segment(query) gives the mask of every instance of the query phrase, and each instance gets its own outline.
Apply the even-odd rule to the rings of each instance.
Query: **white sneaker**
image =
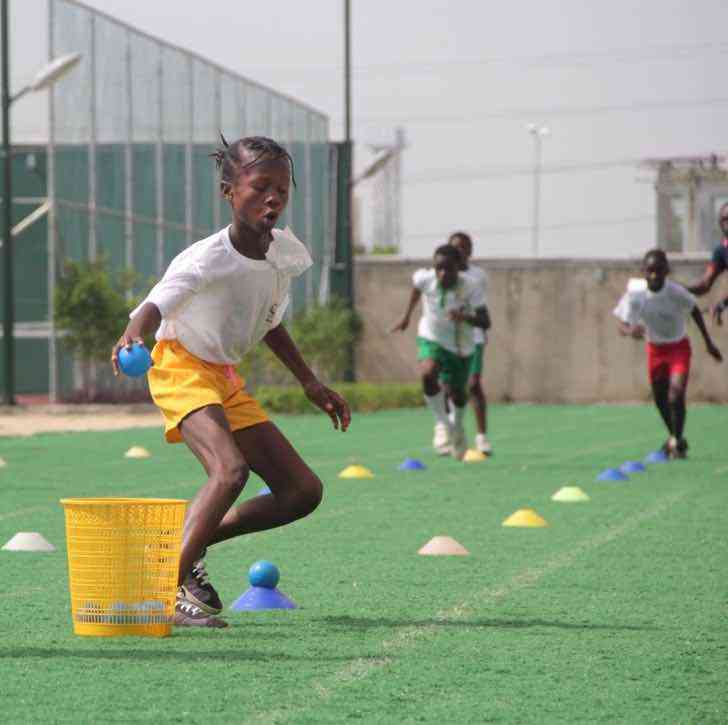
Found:
[[[433,447],[436,453],[441,456],[450,455],[451,451],[450,432],[449,428],[441,422],[435,423],[433,441]]]
[[[452,448],[451,452],[452,456],[458,460],[462,460],[464,457],[467,450],[467,441],[465,432],[463,428],[454,428],[452,431]]]
[[[486,435],[478,433],[475,438],[475,446],[477,450],[489,456],[492,452],[492,446]]]

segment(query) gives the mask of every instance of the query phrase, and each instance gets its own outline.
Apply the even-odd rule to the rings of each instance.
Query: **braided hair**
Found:
[[[252,136],[239,139],[230,146],[221,132],[222,145],[210,156],[215,159],[216,165],[221,172],[221,181],[232,184],[239,171],[250,168],[265,160],[286,159],[290,165],[292,184],[296,186],[294,163],[293,159],[289,152],[274,140],[263,136]],[[251,161],[244,161],[242,157],[242,149],[249,151],[253,157]]]

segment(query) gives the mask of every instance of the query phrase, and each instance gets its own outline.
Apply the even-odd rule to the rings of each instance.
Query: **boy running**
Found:
[[[484,352],[487,341],[487,333],[481,327],[473,326],[474,351],[471,357],[468,382],[468,391],[476,419],[477,433],[475,439],[475,448],[485,454],[492,455],[492,446],[487,437],[487,400],[481,382]],[[460,254],[461,260],[460,270],[461,274],[472,279],[483,291],[484,296],[487,302],[487,276],[485,271],[480,267],[468,264],[474,248],[470,237],[466,232],[458,231],[449,236],[448,243],[456,248]],[[436,437],[441,437],[446,432],[437,424],[435,433]]]
[[[719,363],[723,356],[713,343],[693,295],[681,286],[666,278],[670,271],[666,253],[658,248],[646,253],[643,262],[643,271],[646,283],[639,284],[641,280],[631,282],[626,293],[620,300],[613,313],[619,320],[619,334],[637,339],[647,338],[648,369],[655,403],[670,435],[661,449],[672,458],[686,458],[689,444],[683,436],[686,414],[686,394],[691,358],[690,341],[686,334],[686,319],[689,313],[695,322],[704,340],[709,354]]]
[[[423,298],[423,310],[418,329],[418,356],[425,400],[436,420],[447,432],[447,443],[432,442],[440,455],[451,454],[460,461],[467,449],[463,421],[467,397],[466,386],[471,356],[474,350],[472,326],[488,329],[489,321],[483,290],[471,279],[459,274],[460,255],[452,245],[442,245],[435,251],[433,268],[417,270],[413,276],[413,286],[405,316],[391,331],[404,331],[409,326],[411,315],[419,300]],[[446,396],[452,401],[452,416],[447,415]]]
[[[701,296],[709,292],[718,277],[728,269],[728,202],[720,207],[718,214],[718,222],[723,238],[714,250],[710,261],[700,281],[688,287],[689,292],[697,296]],[[722,314],[728,307],[728,296],[712,307],[712,315],[718,325],[722,325]]]
[[[288,524],[314,511],[322,498],[322,483],[247,391],[235,368],[246,351],[262,339],[299,381],[309,399],[330,416],[335,429],[347,430],[351,414],[345,400],[320,382],[302,358],[282,322],[288,304],[291,280],[312,265],[307,249],[288,229],[281,231],[273,227],[287,205],[291,180],[295,182],[292,159],[286,150],[268,137],[248,137],[220,148],[214,156],[221,171],[220,191],[232,208],[232,224],[187,248],[172,261],[162,279],[131,315],[131,320],[112,352],[113,373],[118,374],[118,352],[156,330],[157,343],[152,353],[154,364],[147,375],[150,391],[165,420],[165,438],[171,443],[184,441],[205,469],[208,479],[189,505],[184,525],[175,618],[176,625],[222,627],[227,624],[215,616],[222,611],[222,601],[209,581],[202,559],[208,546],[240,535]],[[256,497],[234,507],[252,469],[270,488],[273,495]]]

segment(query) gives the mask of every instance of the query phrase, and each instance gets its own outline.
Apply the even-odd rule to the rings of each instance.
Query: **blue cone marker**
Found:
[[[280,577],[279,569],[270,562],[262,560],[254,563],[251,567],[248,576],[251,587],[241,595],[231,606],[231,610],[242,611],[280,609],[294,609],[298,606],[290,599],[276,588]]]

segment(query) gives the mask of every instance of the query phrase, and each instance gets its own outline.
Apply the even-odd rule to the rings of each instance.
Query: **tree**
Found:
[[[122,273],[114,279],[107,269],[107,262],[103,257],[93,261],[66,261],[62,275],[56,286],[54,298],[54,320],[56,328],[62,333],[61,342],[84,364],[84,386],[91,400],[95,395],[95,383],[92,365],[97,362],[108,362],[111,350],[126,326],[129,313],[137,303],[137,299],[128,299],[127,295],[133,288],[135,279],[132,273]]]

